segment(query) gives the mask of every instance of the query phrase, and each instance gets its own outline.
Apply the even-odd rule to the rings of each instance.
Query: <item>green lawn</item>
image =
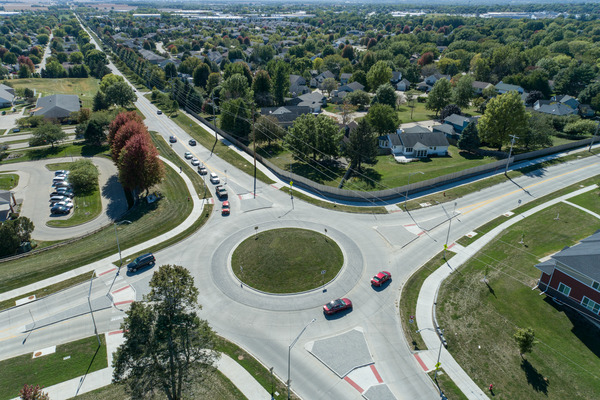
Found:
[[[540,276],[540,271],[534,267],[539,259],[576,243],[598,229],[598,221],[579,209],[563,203],[559,203],[523,220],[504,231],[443,283],[439,293],[437,315],[449,343],[448,349],[473,380],[482,388],[494,383],[496,399],[596,399],[600,390],[600,381],[596,372],[600,367],[600,342],[597,338],[600,332],[568,309],[560,306],[540,294],[539,290],[532,290]],[[512,336],[517,328],[532,327],[539,342],[522,361]],[[485,274],[489,284],[481,283]],[[524,236],[524,245],[518,244]],[[554,220],[558,212],[561,219]]]
[[[67,143],[69,144],[58,145],[54,147],[46,147],[37,149],[17,150],[8,152],[8,157],[1,161],[2,164],[27,161],[31,161],[49,158],[72,157],[82,156],[85,157],[91,157],[100,154],[108,154],[108,145],[100,146],[89,145],[82,142]]]
[[[398,108],[398,116],[402,123],[418,122],[421,121],[432,120],[436,118],[435,112],[426,109],[426,103],[420,103],[415,100],[414,102],[414,110],[412,110],[412,119],[411,116],[411,109],[413,105],[412,100]],[[464,115],[471,116],[480,115],[476,107],[470,107],[462,110]]]
[[[343,264],[343,255],[336,243],[323,234],[310,230],[291,228],[264,231],[252,236],[241,243],[233,253],[231,262],[232,268],[237,277],[251,287],[271,293],[292,293],[310,290],[328,282],[336,276]],[[322,270],[326,271],[325,276],[321,275]],[[293,249],[289,246],[293,242]]]
[[[413,351],[424,350],[427,348],[420,334],[415,332],[419,329],[416,320],[410,324],[410,316],[415,316],[418,296],[424,281],[428,276],[446,262],[443,256],[443,251],[434,256],[418,270],[412,274],[403,287],[400,299],[399,312],[404,335],[409,343]],[[448,261],[456,254],[447,250],[446,255]]]
[[[52,227],[69,227],[85,223],[90,221],[97,217],[102,211],[101,197],[99,187],[97,187],[94,191],[84,196],[79,195],[73,198],[74,207],[72,211],[72,214],[69,219],[51,220],[45,224]],[[63,170],[70,170],[73,163],[71,162],[65,162],[61,163],[47,164],[46,166],[50,171]]]
[[[293,195],[294,199],[299,199],[322,208],[324,208],[335,211],[354,213],[377,214],[388,214],[386,207],[381,206],[366,207],[352,206],[336,203],[334,198],[331,202],[317,199],[311,196],[306,195],[303,193],[293,189]],[[286,186],[279,189],[288,194],[290,194],[290,190],[289,186]]]
[[[19,175],[15,174],[7,173],[1,173],[0,176],[0,190],[10,190],[17,186],[19,181]]]
[[[600,215],[600,189],[597,188],[591,191],[572,198],[568,200],[573,203],[583,207]],[[598,181],[598,179],[595,180]]]
[[[446,397],[447,400],[468,400],[468,399],[454,382],[443,370],[443,368],[441,368],[436,377],[434,371],[429,372],[428,374],[432,380],[437,383],[439,387]]]
[[[68,271],[110,255],[117,252],[114,228],[110,226],[93,235],[83,238],[74,243],[18,259],[0,263],[0,290],[7,291]],[[161,194],[162,198],[158,201],[151,204],[141,201],[122,218],[134,223],[119,225],[119,238],[121,249],[126,249],[169,231],[185,220],[192,210],[192,203],[187,200],[190,195],[178,171],[166,167],[166,176],[162,183],[154,187],[152,191]]]
[[[210,134],[204,129],[182,112],[178,112],[177,115],[171,118],[178,125],[195,139],[199,145],[211,150],[218,156],[225,161],[249,175],[254,177],[254,169],[253,164],[245,159],[234,150],[225,145],[220,141],[215,141],[214,136]],[[270,184],[275,183],[270,179],[261,171],[257,169],[257,179],[263,182]],[[164,110],[163,105],[156,101],[152,101],[157,107]],[[151,93],[145,96],[151,100]]]
[[[23,88],[28,88],[37,90],[37,92],[41,92],[43,96],[55,94],[73,94],[78,95],[83,107],[91,108],[93,103],[93,97],[99,89],[99,80],[91,77],[89,78],[55,78],[57,79],[43,78],[15,79],[10,81],[10,85],[16,89]]]
[[[107,367],[107,356],[105,340],[103,334],[100,338],[102,344],[99,348],[96,336],[57,346],[55,353],[33,359],[30,353],[6,360],[0,361],[0,399],[10,399],[18,396],[20,391],[26,383],[47,387],[83,375],[87,372],[93,372]]]

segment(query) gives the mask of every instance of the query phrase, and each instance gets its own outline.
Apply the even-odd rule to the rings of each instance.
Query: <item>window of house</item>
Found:
[[[600,283],[595,281],[592,284],[592,288],[597,289],[595,290],[600,290]]]
[[[600,312],[600,304],[597,303],[590,299],[585,296],[584,295],[581,304],[588,309],[593,312],[597,314]]]
[[[413,152],[413,148],[406,148],[406,152],[409,153]]]
[[[571,288],[565,285],[561,282],[558,287],[558,291],[566,296],[569,296]]]

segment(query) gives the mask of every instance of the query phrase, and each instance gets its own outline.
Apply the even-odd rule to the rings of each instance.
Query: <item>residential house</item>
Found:
[[[560,95],[552,97],[552,100],[560,104],[563,104],[568,106],[572,108],[573,109],[577,109],[579,105],[580,104],[578,100],[568,95]]]
[[[579,104],[578,108],[578,112],[581,117],[586,118],[590,118],[595,116],[595,112],[589,104]]]
[[[340,84],[342,85],[346,85],[349,81],[352,75],[351,73],[342,73],[340,76]]]
[[[401,79],[396,85],[396,89],[400,91],[408,91],[410,87],[410,82],[405,78]]]
[[[322,89],[322,85],[324,80],[330,78],[334,78],[335,80],[335,76],[331,71],[327,70],[318,75],[310,81],[310,86]]]
[[[424,81],[427,85],[432,86],[439,80],[442,79],[446,79],[449,81],[451,80],[451,76],[447,75],[443,75],[437,72],[433,74],[424,78]]]
[[[311,108],[307,106],[285,106],[281,107],[265,107],[261,108],[261,115],[266,116],[272,116],[277,119],[280,126],[287,129],[288,127],[292,125],[296,118],[302,115],[311,113]]]
[[[552,298],[568,305],[585,316],[595,318],[598,325],[597,317],[600,311],[600,230],[573,246],[568,247],[553,255],[548,259],[534,266],[542,272],[537,286],[543,293]]]
[[[488,88],[488,87],[493,86],[491,83],[479,81],[473,81],[472,86],[475,94],[478,95],[480,95],[484,92],[482,91]]]
[[[404,129],[399,129],[397,133],[379,137],[379,147],[390,149],[393,157],[416,158],[423,158],[433,156],[447,156],[449,143],[443,133],[437,132],[433,132],[426,128],[421,126],[417,126]]]
[[[339,92],[346,92],[350,93],[359,90],[364,90],[364,85],[363,85],[358,82],[350,82],[352,83],[345,84],[341,86],[336,90]]]
[[[322,94],[317,92],[310,92],[312,93],[307,93],[292,99],[288,101],[286,105],[295,106],[306,106],[310,108],[312,113],[317,113],[321,112],[321,107],[327,105],[326,97]]]
[[[537,111],[539,110],[541,106],[553,104],[551,100],[545,100],[541,99],[543,100],[538,100],[533,104],[533,108],[536,112]]]
[[[523,88],[517,85],[508,84],[504,83],[502,81],[495,85],[495,87],[499,94],[504,94],[510,91],[516,91],[520,94],[524,94],[524,92],[525,92]]]
[[[2,84],[0,84],[0,107],[5,108],[3,107],[8,107],[12,106],[15,98],[15,93],[13,88],[9,86]]]
[[[437,132],[442,133],[446,137],[450,144],[452,144],[456,145],[460,136],[454,129],[453,125],[444,123],[440,125],[436,125],[432,127],[433,132]]]
[[[475,120],[477,118],[471,117],[465,117],[457,114],[453,114],[445,118],[444,123],[452,126],[456,134],[460,136],[462,132],[470,122]]]
[[[566,105],[559,103],[554,103],[552,104],[545,104],[541,105],[536,109],[534,104],[534,110],[542,113],[559,116],[566,115],[570,115],[577,114],[578,110],[570,107]]]
[[[165,68],[167,64],[172,63],[178,68],[181,63],[182,62],[178,59],[164,59],[164,60],[158,63],[157,65],[163,69]]]
[[[398,84],[402,79],[402,72],[398,71],[393,71],[392,74],[392,78],[390,79],[390,83],[394,86]]]
[[[296,75],[290,75],[290,88],[289,90],[293,97],[294,97],[305,94],[310,92],[310,90],[306,85],[306,81],[302,76]]]
[[[140,49],[139,52],[142,56],[142,57],[148,61],[152,64],[157,65],[165,60],[165,58],[156,54],[153,52],[149,50],[144,49]]]
[[[76,112],[80,110],[81,106],[80,101],[77,95],[72,95],[56,94],[40,98],[37,100],[36,107],[31,111],[31,115],[36,116],[42,116],[46,118],[51,118],[61,120],[69,118],[72,112]]]

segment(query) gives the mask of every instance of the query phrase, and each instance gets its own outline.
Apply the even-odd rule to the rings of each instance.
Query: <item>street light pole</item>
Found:
[[[444,333],[444,329],[442,329],[438,332],[432,328],[427,327],[429,328],[423,328],[416,331],[416,333],[419,333],[424,330],[430,330],[437,333],[440,341],[440,343],[437,360],[435,373],[434,376],[434,380],[438,386],[438,390],[440,391],[440,395],[442,395],[442,393],[441,389],[437,383],[437,375],[439,368],[440,364],[441,350],[443,346],[443,342],[444,343],[440,335],[440,331],[442,336]]]
[[[517,139],[519,138],[514,135],[511,135],[511,144],[507,161],[505,168],[505,175],[507,175],[508,168],[510,161],[511,156],[513,147],[516,138]]]
[[[599,120],[597,125],[596,130],[593,136],[592,137],[588,150],[590,152],[591,152],[593,143],[594,143],[595,138],[598,134],[598,131],[600,127],[600,120]]]
[[[288,364],[287,385],[287,396],[288,400],[290,399],[290,383],[291,383],[290,379],[291,357],[291,350],[298,340],[308,327],[308,326],[316,321],[314,317],[302,330],[294,340],[289,346],[288,349]]]
[[[406,190],[405,199],[405,211],[409,211],[407,209],[407,202],[408,194],[410,183],[410,177],[415,174],[419,173],[420,174],[424,174],[424,173],[420,171],[416,171],[408,174],[408,181]]]

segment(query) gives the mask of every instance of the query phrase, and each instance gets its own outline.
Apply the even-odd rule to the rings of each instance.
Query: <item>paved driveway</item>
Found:
[[[126,211],[127,205],[123,190],[117,179],[116,168],[110,159],[102,157],[95,157],[91,160],[98,168],[100,173],[99,180],[102,196],[102,213],[95,219],[87,223],[67,228],[55,228],[45,225],[49,220],[55,218],[65,219],[71,216],[51,217],[50,215],[48,199],[52,189],[51,185],[53,173],[44,166],[47,164],[72,161],[71,157],[10,164],[0,165],[0,171],[13,171],[18,174],[20,178],[18,186],[13,191],[18,201],[22,201],[22,207],[21,214],[31,219],[35,225],[35,229],[32,235],[33,239],[48,241],[63,240],[81,235],[99,228],[110,223]]]
[[[7,113],[7,115],[0,116],[0,135],[3,135],[7,129],[11,129],[17,126],[17,122],[16,121],[24,116],[23,114],[24,110],[25,109],[20,109],[22,110],[14,113]]]

